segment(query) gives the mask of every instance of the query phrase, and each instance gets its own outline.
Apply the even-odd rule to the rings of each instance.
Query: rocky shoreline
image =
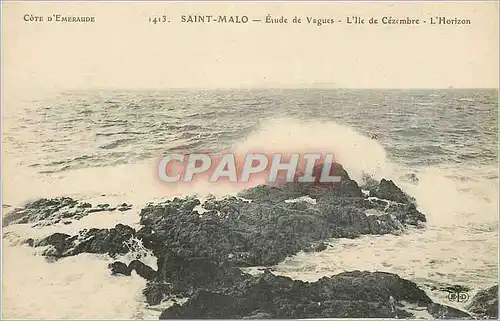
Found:
[[[418,210],[415,201],[390,180],[375,181],[368,176],[360,187],[339,164],[335,165],[334,172],[342,177],[341,182],[330,185],[311,183],[290,183],[279,186],[260,185],[221,199],[212,197],[202,200],[194,196],[174,199],[154,204],[149,204],[140,211],[140,230],[121,224],[109,229],[86,228],[75,235],[55,233],[40,239],[24,240],[30,246],[44,248],[43,253],[51,262],[82,253],[108,254],[112,259],[131,252],[131,243],[138,241],[157,258],[157,270],[147,265],[138,257],[128,264],[117,260],[108,266],[113,275],[129,275],[134,271],[149,282],[143,292],[149,305],[157,305],[166,300],[177,297],[189,298],[185,304],[175,304],[164,310],[160,319],[187,318],[251,318],[258,319],[281,318],[416,318],[414,311],[424,311],[434,318],[447,318],[498,317],[498,285],[477,294],[467,308],[468,312],[434,302],[414,283],[395,274],[382,272],[350,271],[323,278],[315,282],[305,282],[275,275],[268,269],[257,276],[242,272],[242,267],[272,266],[302,251],[321,251],[327,248],[328,240],[334,238],[354,238],[364,235],[398,234],[409,228],[425,228],[426,216]],[[51,199],[40,199],[10,213],[3,220],[3,225],[28,223],[36,225],[70,224],[74,220],[103,211],[128,211],[133,206],[125,203],[115,207],[105,203],[95,206],[66,197]],[[415,310],[407,309],[410,304]]]

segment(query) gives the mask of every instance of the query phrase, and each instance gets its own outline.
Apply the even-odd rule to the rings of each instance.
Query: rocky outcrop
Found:
[[[160,319],[174,319],[181,318],[202,319],[206,318],[231,319],[250,319],[262,316],[270,318],[410,318],[415,316],[404,309],[402,302],[415,304],[422,307],[427,308],[428,312],[437,318],[445,315],[442,311],[452,311],[457,314],[450,313],[445,316],[465,318],[468,314],[449,307],[436,304],[421,290],[412,282],[400,278],[394,274],[379,272],[363,272],[359,271],[347,272],[329,277],[325,277],[315,282],[310,283],[291,279],[287,277],[277,276],[267,271],[261,275],[255,276],[244,275],[243,280],[235,280],[233,287],[216,290],[209,287],[200,287],[185,304],[181,305],[176,304],[167,309],[161,314]]]
[[[236,290],[254,277],[250,275],[243,273],[240,269],[232,266],[226,262],[215,262],[206,258],[196,257],[183,258],[173,253],[168,253],[158,258],[158,265],[157,278],[147,284],[144,293],[148,303],[154,305],[160,303],[163,299],[176,296],[187,297],[193,296],[198,290],[203,289],[210,291],[230,293]]]
[[[192,209],[201,203],[195,199],[178,199],[146,207],[141,213],[141,223],[152,230],[157,240],[146,239],[148,243],[174,245],[174,251],[185,257],[209,257],[217,261],[229,260],[236,265],[247,266],[276,264],[287,256],[294,254],[310,246],[311,242],[321,241],[331,237],[338,237],[350,234],[351,228],[346,220],[345,227],[328,223],[328,217],[337,213],[327,213],[312,205],[301,203],[269,203],[247,202],[233,197],[221,200],[206,201],[201,207],[208,211],[201,215]],[[352,217],[360,217],[360,221],[364,219],[362,211],[338,213],[348,220]],[[370,232],[367,223],[367,229],[359,233]],[[341,221],[342,217],[332,220]],[[374,223],[374,232],[378,225]],[[151,250],[157,251],[158,247]]]
[[[132,271],[136,271],[137,274],[147,280],[154,280],[157,276],[157,271],[156,271],[147,265],[142,262],[138,260],[133,260],[128,266],[122,262],[116,261],[108,265],[108,267],[113,275],[127,275],[127,276],[131,275]]]
[[[140,212],[142,228],[138,233],[145,246],[157,254],[161,253],[168,249],[184,257],[207,257],[215,261],[228,261],[237,266],[273,265],[298,252],[310,250],[312,244],[320,243],[331,238],[347,237],[352,238],[368,234],[385,234],[399,231],[409,225],[418,227],[420,223],[425,221],[425,216],[417,210],[414,204],[390,204],[361,197],[340,197],[333,190],[314,185],[289,184],[278,187],[262,185],[245,190],[236,197],[228,197],[221,199],[210,198],[203,203],[195,197],[177,198],[160,203],[148,205]],[[313,194],[318,198],[313,202],[300,201],[286,202],[292,199],[309,196]],[[366,210],[376,210],[377,215],[370,215]]]
[[[379,182],[375,180],[368,176],[364,176],[364,185],[361,187],[369,192],[369,196],[391,201],[398,203],[405,204],[415,204],[415,199],[402,191],[392,180],[383,179]]]
[[[288,182],[280,181],[272,185],[261,185],[262,189],[254,187],[243,191],[239,193],[240,196],[250,199],[256,198],[262,201],[281,201],[292,198],[307,195],[313,198],[317,198],[323,195],[334,195],[337,197],[363,197],[362,192],[356,181],[352,180],[341,164],[335,163],[331,166],[329,175],[340,177],[340,182],[321,182],[321,178],[323,169],[322,164],[316,165],[313,169],[312,174],[314,181],[309,183],[303,182],[298,181],[305,173],[298,168],[293,182]]]
[[[431,291],[438,291],[450,293],[457,293],[470,292],[472,289],[468,287],[463,285],[453,284],[444,284],[446,283],[439,284],[433,283],[435,284],[423,284]]]
[[[130,248],[129,244],[131,239],[135,234],[135,230],[128,226],[121,224],[117,224],[114,228],[108,229],[97,229],[93,228],[88,230],[83,230],[77,235],[72,236],[64,233],[55,233],[33,243],[34,248],[44,246],[48,247],[42,254],[53,259],[58,259],[64,257],[76,255],[82,253],[90,253],[107,254],[113,257],[120,254],[124,254],[129,252]]]
[[[144,293],[148,304],[156,305],[169,298],[178,297],[190,298],[183,306],[176,304],[163,312],[161,318],[311,318],[315,317],[346,318],[401,318],[414,316],[404,308],[403,302],[419,305],[437,317],[461,317],[462,311],[436,304],[413,283],[390,273],[353,271],[339,274],[310,283],[275,275],[268,270],[257,276],[242,272],[241,267],[274,265],[301,251],[325,251],[328,247],[328,238],[355,238],[361,235],[396,233],[410,226],[421,227],[425,217],[411,200],[391,181],[371,182],[370,188],[378,197],[364,196],[361,189],[340,165],[336,164],[332,172],[341,177],[340,183],[289,183],[278,186],[261,185],[243,191],[237,195],[218,199],[211,197],[203,201],[195,197],[178,198],[146,206],[140,213],[141,230],[136,231],[127,225],[117,224],[114,228],[81,230],[77,235],[56,233],[39,240],[30,240],[26,243],[35,247],[46,247],[44,255],[55,260],[80,253],[105,253],[114,258],[129,252],[136,239],[156,256],[158,269],[154,269],[137,259],[127,264],[116,260],[108,266],[113,275],[130,275],[134,271],[148,281]],[[83,205],[67,197],[55,201],[45,199],[28,204],[23,213],[16,212],[10,222],[55,222],[63,216],[77,218],[89,214],[92,205]],[[129,206],[123,203],[120,208],[126,210]],[[106,209],[110,206],[97,206]]]
[[[437,319],[471,319],[471,315],[468,313],[464,311],[448,306],[443,305],[436,303],[431,303],[431,304],[427,306],[427,312]]]
[[[414,184],[418,184],[419,183],[419,179],[415,173],[408,173],[410,174],[405,174],[405,178],[410,182]]]
[[[479,292],[475,295],[471,301],[467,306],[468,311],[478,316],[487,318],[498,319],[498,303],[499,289],[497,284],[488,289],[483,290]]]
[[[14,224],[36,223],[36,225],[52,225],[60,222],[65,223],[71,223],[70,219],[79,219],[89,214],[94,213],[108,211],[108,212],[117,210],[122,211],[126,211],[131,209],[132,205],[124,203],[114,208],[108,204],[100,204],[94,207],[92,204],[75,200],[69,197],[59,197],[57,198],[43,198],[35,201],[29,202],[23,207],[14,209],[3,218],[3,226]]]

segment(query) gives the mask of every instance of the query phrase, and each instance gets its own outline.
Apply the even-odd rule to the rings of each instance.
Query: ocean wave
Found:
[[[101,132],[96,133],[96,136],[106,136],[104,137],[119,135],[140,135],[145,134],[144,132],[132,131],[119,131],[117,132],[113,132],[109,133]]]
[[[74,168],[73,166],[69,165],[65,165],[61,167],[58,167],[60,168],[50,170],[48,169],[38,171],[38,173],[43,174],[51,174],[63,172],[71,169]]]
[[[271,91],[267,90],[229,91],[184,91],[154,92],[86,91],[70,92],[33,103],[28,101],[29,107],[19,109],[19,113],[10,115],[9,123],[17,125],[7,131],[3,137],[14,157],[33,158],[32,163],[37,162],[40,154],[49,162],[64,161],[72,157],[71,150],[86,140],[85,152],[96,155],[96,162],[88,161],[85,166],[101,166],[108,149],[103,147],[114,142],[101,139],[116,135],[122,140],[137,136],[142,138],[129,141],[129,147],[135,151],[167,149],[171,145],[182,145],[185,138],[198,139],[202,142],[199,147],[227,146],[258,130],[260,122],[265,119],[294,117],[307,119],[315,118],[325,122],[331,119],[368,135],[377,132],[391,158],[402,158],[401,162],[409,164],[429,163],[462,162],[472,165],[476,163],[475,157],[459,156],[464,134],[468,136],[467,143],[479,150],[481,145],[497,145],[497,122],[494,116],[497,111],[496,91],[425,91],[287,90]],[[418,155],[404,150],[407,145],[424,144],[431,140],[442,142],[446,147],[446,152],[436,151],[435,155],[426,154]],[[129,157],[122,155],[116,159],[108,159],[107,164],[114,164],[118,160],[125,162],[133,161],[137,156],[134,151]],[[494,153],[477,154],[485,162],[495,162]],[[219,136],[190,136],[194,133],[222,132]],[[434,106],[424,106],[434,104],[444,107],[436,114]],[[118,108],[100,108],[107,104],[113,104]],[[28,149],[37,150],[38,155],[27,153]],[[356,112],[352,112],[352,104],[357,105]],[[57,144],[57,153],[50,145]],[[81,112],[93,114],[82,117]],[[98,138],[93,141],[89,134]],[[165,113],[169,107],[173,111]]]
[[[448,128],[448,132],[452,134],[460,134],[462,138],[463,136],[461,135],[466,134],[478,134],[479,132],[477,129],[473,128],[454,127],[449,129]]]
[[[440,145],[433,145],[427,144],[429,145],[414,146],[410,146],[402,148],[401,149],[402,152],[421,157],[430,156],[438,154],[450,154],[451,151],[447,148]]]
[[[122,139],[118,139],[111,142],[107,144],[100,146],[101,149],[113,149],[119,146],[127,145],[125,144],[134,140],[129,138],[124,138]]]
[[[176,145],[167,149],[167,152],[174,152],[183,151],[184,153],[197,152],[194,149],[200,146],[204,145],[204,143],[199,141],[192,141],[194,142],[189,142],[180,144],[176,144]]]

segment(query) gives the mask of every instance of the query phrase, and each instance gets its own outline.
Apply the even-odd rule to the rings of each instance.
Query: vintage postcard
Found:
[[[2,319],[498,319],[498,159],[499,1],[324,2],[96,1],[2,1],[2,175]]]

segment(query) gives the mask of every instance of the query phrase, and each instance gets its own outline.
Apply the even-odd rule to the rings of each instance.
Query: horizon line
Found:
[[[219,87],[139,87],[135,88],[131,87],[99,87],[77,88],[70,88],[52,89],[59,91],[100,90],[127,90],[131,91],[150,90],[205,90],[209,91],[216,90],[254,90],[277,89],[315,89],[338,90],[500,90],[500,87],[452,87],[454,86],[446,87],[339,87],[305,86],[277,86],[261,87],[257,86],[237,87],[228,87],[223,86]]]

